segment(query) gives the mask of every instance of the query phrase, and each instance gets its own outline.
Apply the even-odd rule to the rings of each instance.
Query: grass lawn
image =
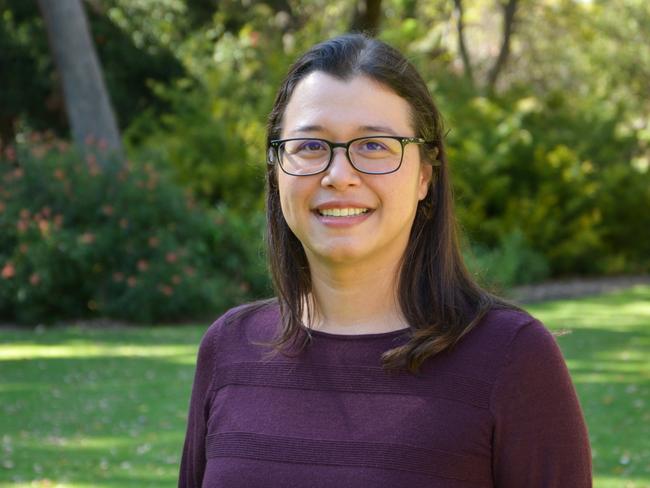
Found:
[[[60,328],[42,331],[0,330],[0,487],[175,487],[197,345],[207,323],[200,326],[180,328],[100,329]],[[596,488],[650,488],[650,286],[639,286],[624,292],[587,299],[542,303],[527,308],[552,329],[571,331],[558,339],[566,357],[586,415],[593,447]]]

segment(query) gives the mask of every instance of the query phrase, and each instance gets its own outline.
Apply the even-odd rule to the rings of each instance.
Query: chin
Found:
[[[316,259],[322,262],[333,265],[353,264],[356,262],[362,261],[369,256],[369,253],[356,249],[350,245],[345,245],[343,246],[339,246],[322,249],[314,249],[311,254]]]

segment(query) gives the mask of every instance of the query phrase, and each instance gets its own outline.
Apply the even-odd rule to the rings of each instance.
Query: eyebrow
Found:
[[[358,126],[357,130],[360,132],[366,132],[387,133],[393,135],[398,135],[395,131],[389,127],[385,126],[369,125]],[[302,133],[306,133],[321,132],[325,130],[323,126],[317,125],[304,125],[298,127],[290,132],[291,134]]]

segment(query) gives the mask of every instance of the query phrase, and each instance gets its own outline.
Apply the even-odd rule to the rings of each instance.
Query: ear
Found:
[[[433,176],[433,167],[431,164],[423,163],[420,166],[420,171],[418,191],[418,200],[423,200],[427,195]]]

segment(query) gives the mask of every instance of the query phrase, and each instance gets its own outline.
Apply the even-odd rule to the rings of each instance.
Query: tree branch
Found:
[[[469,52],[466,45],[464,33],[464,16],[462,0],[454,0],[457,32],[459,49],[463,63],[464,73],[472,85],[474,85],[474,76]]]
[[[511,38],[514,28],[516,12],[518,4],[518,0],[508,0],[507,4],[501,4],[503,11],[503,38],[501,48],[498,56],[488,76],[488,83],[487,87],[489,92],[493,92],[499,77],[508,60],[510,52],[510,46]]]
[[[364,32],[372,36],[376,36],[379,30],[379,26],[381,18],[381,0],[359,0],[356,5],[354,15],[350,27],[350,31],[357,32]]]

